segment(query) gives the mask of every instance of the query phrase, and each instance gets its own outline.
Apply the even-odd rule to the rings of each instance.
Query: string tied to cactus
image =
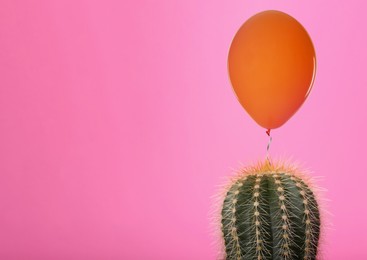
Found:
[[[266,160],[271,166],[271,162],[269,152],[272,141],[272,137],[270,133],[271,131],[271,129],[268,129],[266,132],[266,133],[269,137],[269,140],[267,145]]]

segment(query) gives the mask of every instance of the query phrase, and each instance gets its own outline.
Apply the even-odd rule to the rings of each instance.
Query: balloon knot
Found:
[[[266,132],[267,135],[270,136],[270,133],[271,129],[268,129]]]

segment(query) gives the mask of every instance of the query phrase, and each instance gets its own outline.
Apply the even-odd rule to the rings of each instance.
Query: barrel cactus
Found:
[[[315,197],[314,190],[307,177],[295,167],[274,164],[267,161],[252,167],[243,169],[232,181],[226,189],[221,209],[221,228],[224,245],[224,259],[247,260],[282,259],[302,259],[311,260],[317,258],[320,233],[320,215],[318,203]]]

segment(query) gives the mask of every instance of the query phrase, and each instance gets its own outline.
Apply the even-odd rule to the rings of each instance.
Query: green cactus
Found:
[[[302,259],[311,260],[317,257],[320,232],[320,218],[319,207],[312,189],[306,177],[298,172],[295,167],[277,166],[268,162],[253,167],[245,169],[233,180],[226,190],[224,201],[221,210],[221,227],[225,250],[224,259],[247,260],[284,259]]]

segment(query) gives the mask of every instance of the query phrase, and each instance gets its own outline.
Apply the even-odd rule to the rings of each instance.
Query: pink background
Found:
[[[328,208],[332,213],[333,228],[326,232],[325,259],[367,259],[367,222],[366,189],[367,173],[363,166],[366,161],[367,60],[366,1],[243,1],[199,1],[195,0],[175,1],[2,1],[0,6],[0,259],[214,259],[217,249],[213,246],[208,217],[212,195],[233,169],[265,156],[267,138],[263,130],[255,124],[239,105],[230,87],[226,69],[227,51],[234,33],[247,18],[262,10],[277,9],[291,14],[305,26],[314,41],[318,60],[318,70],[313,91],[299,112],[283,127],[273,132],[274,139],[271,149],[272,156],[292,156],[314,171],[314,176],[325,176],[320,184],[329,190],[327,196],[331,201]]]

